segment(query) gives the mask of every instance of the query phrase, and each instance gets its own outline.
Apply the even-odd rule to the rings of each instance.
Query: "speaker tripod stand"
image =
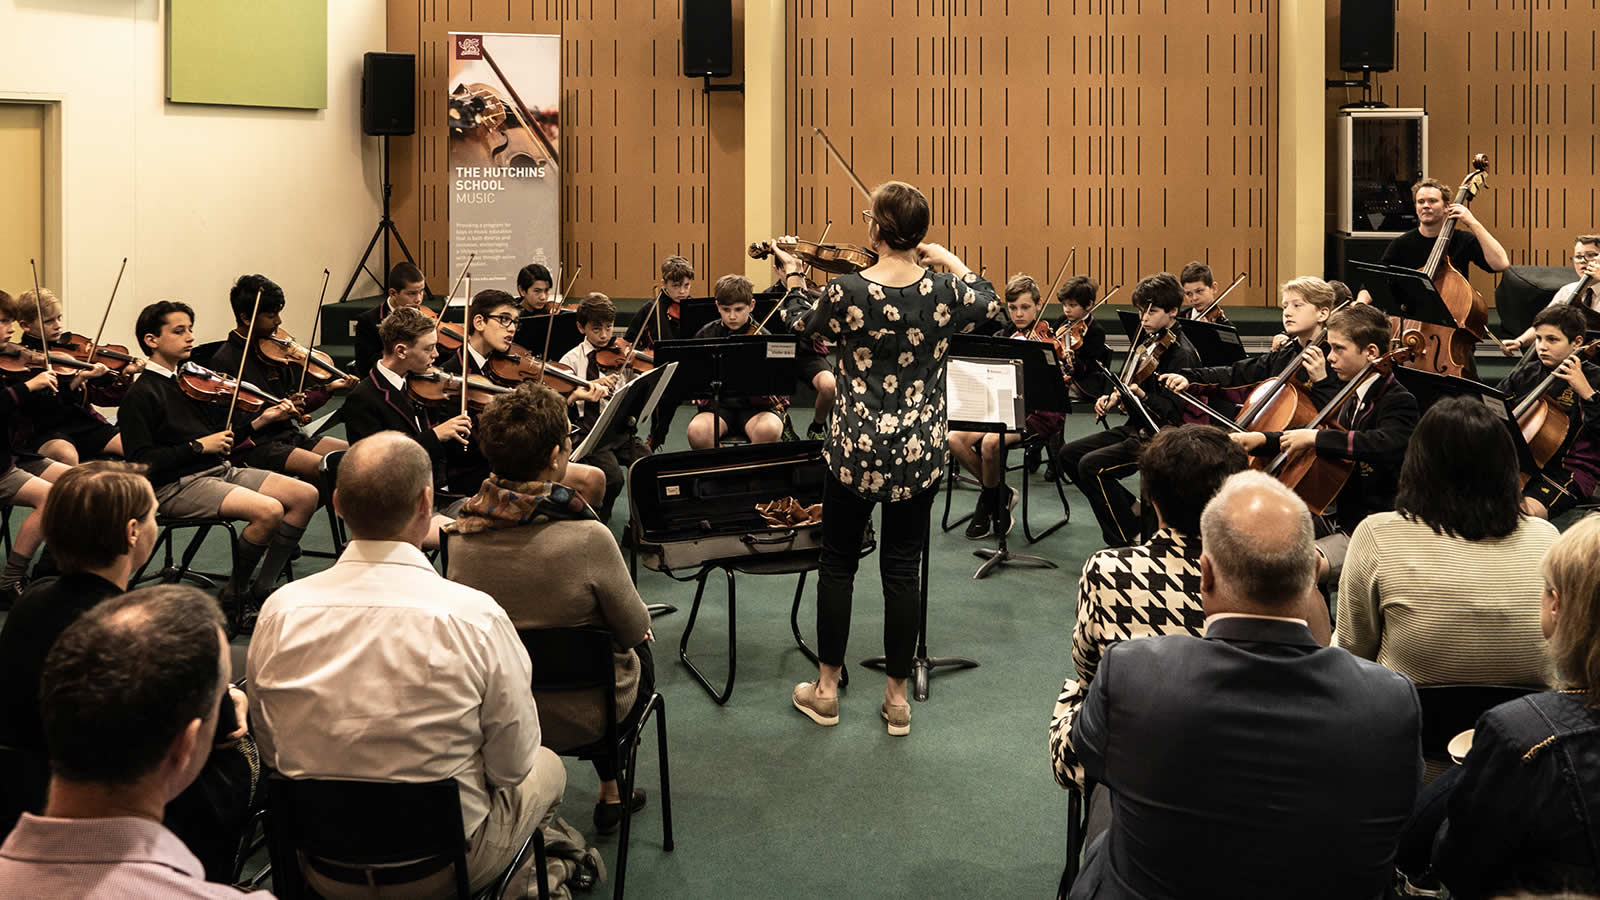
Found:
[[[389,178],[389,136],[380,137],[382,144],[381,160],[382,200],[381,217],[367,246],[338,301],[343,302],[348,299],[361,273],[365,272],[377,283],[380,293],[386,292],[390,262],[388,237],[392,236],[407,261],[415,265],[415,260],[402,237],[390,214],[392,187]],[[381,256],[383,277],[373,274],[366,264],[381,240],[382,244]]]

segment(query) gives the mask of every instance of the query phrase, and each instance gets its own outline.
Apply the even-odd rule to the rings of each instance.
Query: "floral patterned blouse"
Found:
[[[945,391],[946,355],[952,334],[972,331],[982,320],[1003,318],[1005,311],[990,283],[971,272],[963,277],[926,270],[920,280],[906,287],[888,287],[852,273],[833,280],[821,295],[794,288],[783,299],[783,318],[795,332],[838,342],[834,374],[839,391],[823,452],[833,476],[865,499],[903,501],[931,486],[942,473],[947,429]]]

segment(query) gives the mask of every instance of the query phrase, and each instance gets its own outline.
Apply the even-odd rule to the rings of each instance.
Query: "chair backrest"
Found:
[[[536,699],[540,694],[554,692],[589,691],[596,694],[596,700],[605,705],[608,738],[614,739],[617,716],[615,693],[614,640],[611,632],[596,626],[520,628],[518,633],[530,657],[533,673],[531,686]]]
[[[268,773],[269,835],[274,847],[275,885],[280,864],[300,854],[313,864],[319,860],[355,869],[434,860],[436,867],[420,866],[416,878],[454,865],[459,897],[467,898],[466,839],[460,806],[458,786],[453,779],[422,783],[389,783],[312,779],[290,779],[274,772]]]
[[[322,458],[320,467],[325,483],[331,487],[336,485],[337,475],[340,462],[347,451],[346,448],[327,452]]]
[[[1424,756],[1442,758],[1447,756],[1447,745],[1456,734],[1474,727],[1478,718],[1490,708],[1536,691],[1540,688],[1524,686],[1461,684],[1439,685],[1418,685],[1417,689],[1422,715],[1422,732],[1421,743]]]

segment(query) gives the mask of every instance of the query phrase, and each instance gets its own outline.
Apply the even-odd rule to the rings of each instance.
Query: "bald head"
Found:
[[[346,453],[339,465],[334,501],[336,510],[345,521],[353,538],[360,540],[409,540],[420,508],[425,522],[431,505],[432,467],[428,454],[420,444],[400,432],[384,431],[358,441]]]
[[[1261,472],[1249,471],[1232,475],[1205,508],[1201,517],[1202,557],[1210,563],[1211,583],[1202,587],[1206,611],[1252,611],[1268,614],[1287,614],[1298,608],[1315,580],[1316,554],[1311,516],[1304,502],[1281,482]]]

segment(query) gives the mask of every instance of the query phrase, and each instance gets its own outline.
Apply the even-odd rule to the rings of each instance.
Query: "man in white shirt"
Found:
[[[436,573],[419,548],[433,515],[431,466],[426,450],[405,434],[384,431],[355,443],[340,465],[334,503],[353,539],[333,568],[289,584],[272,595],[262,609],[247,666],[262,762],[288,777],[415,782],[457,779],[468,848],[469,881],[476,892],[508,866],[527,835],[554,814],[566,784],[561,759],[540,744],[539,720],[531,691],[531,662],[507,614],[488,594],[447,581]],[[313,888],[328,898],[368,896],[366,886],[337,883],[308,868],[306,875]],[[450,895],[449,870],[437,874],[441,895]],[[421,881],[405,895],[432,896]],[[531,878],[531,863],[519,883]]]
[[[166,805],[192,783],[208,758],[230,674],[230,659],[220,611],[212,598],[194,588],[173,585],[146,588],[103,601],[67,627],[52,646],[40,680],[41,713],[52,773],[44,816],[25,814],[0,848],[0,897],[143,898],[219,898],[244,896],[232,887],[206,882],[202,862],[162,822]]]

